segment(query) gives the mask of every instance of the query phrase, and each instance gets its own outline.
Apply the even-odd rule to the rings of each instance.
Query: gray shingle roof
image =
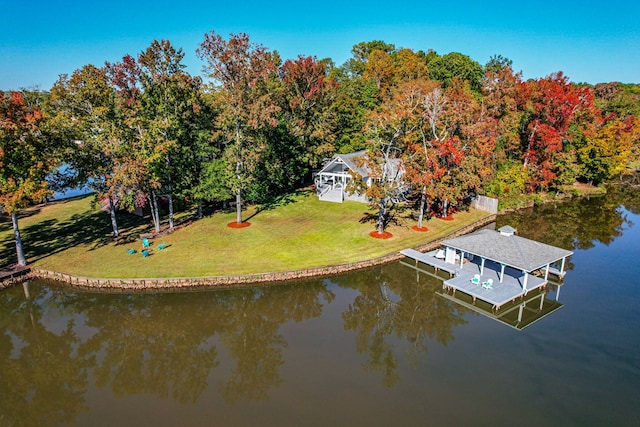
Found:
[[[442,241],[442,244],[464,252],[476,255],[529,272],[533,271],[573,254],[573,252],[515,235],[508,236],[496,231],[484,229],[461,237]]]
[[[349,169],[357,173],[365,179],[370,175],[369,170],[364,165],[359,167],[355,159],[358,158],[364,158],[366,155],[366,150],[359,151],[346,154],[336,154],[319,172],[319,174],[324,172],[333,173],[341,173],[344,169],[340,161]],[[400,172],[401,167],[401,160],[396,158],[390,160],[388,166],[387,175],[393,177]]]
[[[355,152],[347,154],[338,154],[334,157],[341,159],[350,169],[364,177],[368,176],[368,173],[365,167],[358,167],[354,159],[357,157],[364,157],[366,152],[365,149],[361,151]]]

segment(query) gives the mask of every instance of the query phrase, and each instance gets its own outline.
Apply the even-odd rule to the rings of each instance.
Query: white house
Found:
[[[316,191],[321,201],[343,202],[345,200],[349,200],[367,203],[366,195],[354,193],[350,194],[345,190],[349,182],[353,177],[352,173],[361,176],[368,187],[373,183],[369,171],[366,167],[358,165],[358,159],[366,156],[366,150],[346,154],[337,154],[332,157],[315,176],[315,181]],[[399,173],[402,173],[399,159],[392,159],[389,163],[391,170],[387,175],[393,178]]]

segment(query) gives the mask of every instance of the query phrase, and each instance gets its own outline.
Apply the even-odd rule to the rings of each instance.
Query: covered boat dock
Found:
[[[515,235],[515,229],[507,225],[497,231],[485,229],[463,236],[442,241],[443,249],[424,254],[417,251],[406,250],[401,253],[417,262],[421,262],[437,269],[444,270],[453,275],[450,279],[444,279],[443,289],[453,294],[457,291],[464,292],[474,300],[478,299],[488,303],[496,310],[505,304],[527,295],[529,291],[545,287],[551,273],[561,278],[565,275],[564,269],[566,260],[573,252]]]

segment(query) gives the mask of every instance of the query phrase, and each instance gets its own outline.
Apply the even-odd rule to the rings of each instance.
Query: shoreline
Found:
[[[216,288],[224,288],[240,286],[249,286],[295,280],[329,276],[391,263],[405,257],[397,251],[386,255],[375,258],[349,263],[295,270],[227,276],[212,276],[185,278],[138,278],[134,279],[118,278],[92,278],[75,276],[59,272],[37,268],[28,268],[27,272],[4,281],[0,282],[0,290],[9,287],[16,283],[35,278],[56,280],[77,288],[95,291],[116,292],[141,292],[171,290],[192,290]],[[447,235],[413,247],[413,249],[424,252],[435,249],[440,245],[440,241],[469,233],[496,221],[497,214],[493,214],[482,219],[466,225]]]

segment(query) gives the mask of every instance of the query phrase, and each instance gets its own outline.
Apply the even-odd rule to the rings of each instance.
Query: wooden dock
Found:
[[[544,288],[547,284],[547,280],[532,275],[528,276],[526,290],[524,287],[522,271],[509,267],[505,268],[502,282],[500,283],[499,264],[486,260],[481,276],[480,274],[481,268],[476,257],[475,262],[465,259],[461,268],[459,263],[454,264],[448,263],[441,259],[435,257],[435,252],[424,253],[411,249],[407,249],[399,252],[415,261],[415,268],[420,270],[418,266],[418,262],[431,266],[436,270],[442,270],[447,272],[452,276],[448,279],[443,279],[443,290],[454,295],[456,291],[463,292],[471,297],[474,302],[477,298],[489,304],[496,310],[508,303],[525,296],[533,290]],[[486,282],[489,278],[494,282],[490,288],[483,287],[481,283]],[[480,283],[474,284],[471,280],[477,273],[480,277]]]
[[[480,265],[473,262],[466,262],[456,276],[448,280],[445,280],[442,288],[455,294],[456,291],[461,291],[471,296],[474,300],[479,299],[492,305],[494,309],[498,309],[505,304],[515,300],[526,295],[533,290],[541,288],[547,285],[547,281],[542,278],[529,275],[527,283],[527,290],[523,286],[523,276],[522,272],[509,268],[505,268],[505,272],[502,283],[500,281],[498,268],[491,268],[490,263],[486,263],[482,275],[480,275],[480,284],[474,284],[471,280],[475,274],[480,274]],[[489,279],[493,281],[491,288],[485,288],[481,284]]]

